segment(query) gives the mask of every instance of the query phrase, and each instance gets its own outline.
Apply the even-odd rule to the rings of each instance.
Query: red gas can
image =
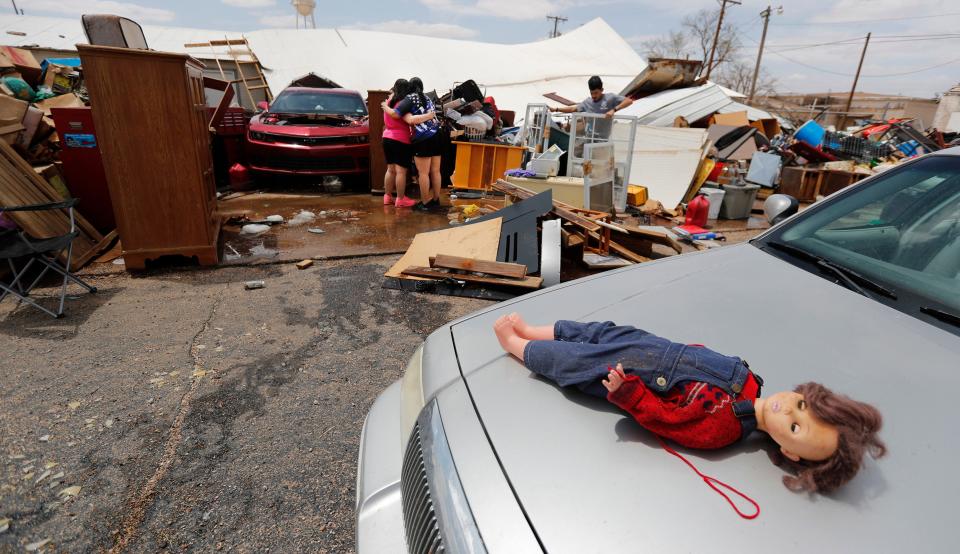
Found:
[[[701,227],[705,227],[708,217],[710,203],[705,195],[698,195],[688,203],[685,219],[685,225],[695,225]]]

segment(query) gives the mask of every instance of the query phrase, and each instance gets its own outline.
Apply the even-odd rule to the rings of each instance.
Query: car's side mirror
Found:
[[[269,108],[269,103],[266,101],[261,101],[257,103],[257,108],[261,111],[267,111]]]
[[[764,204],[764,213],[767,220],[772,226],[787,218],[797,213],[799,209],[799,201],[792,196],[784,194],[773,194],[767,198]]]

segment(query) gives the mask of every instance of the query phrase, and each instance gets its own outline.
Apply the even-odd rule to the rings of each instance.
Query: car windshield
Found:
[[[783,257],[806,258],[795,263],[831,278],[838,279],[865,294],[924,319],[931,317],[952,326],[960,325],[956,318],[960,312],[960,156],[933,155],[887,171],[869,182],[822,204],[816,204],[794,220],[756,241]]]
[[[311,91],[285,91],[278,96],[271,106],[270,111],[278,113],[317,114],[328,114],[361,117],[367,114],[365,103],[359,95]]]

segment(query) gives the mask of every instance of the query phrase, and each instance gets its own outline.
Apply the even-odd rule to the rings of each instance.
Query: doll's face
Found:
[[[801,394],[791,391],[784,391],[767,398],[763,406],[763,418],[767,433],[781,446],[781,451],[786,457],[798,462],[800,458],[811,461],[820,461],[829,457],[836,451],[838,442],[838,432],[836,428],[816,418]]]

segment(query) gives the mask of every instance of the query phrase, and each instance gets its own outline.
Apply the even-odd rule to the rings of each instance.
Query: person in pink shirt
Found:
[[[391,90],[391,94],[383,104],[385,111],[384,116],[383,146],[387,167],[384,182],[384,205],[394,204],[399,208],[410,208],[416,203],[405,195],[407,172],[413,153],[411,142],[411,126],[406,120],[390,117],[386,112],[386,108],[393,108],[412,90],[408,80],[400,78],[396,81]],[[420,123],[425,116],[414,116],[415,123]]]

